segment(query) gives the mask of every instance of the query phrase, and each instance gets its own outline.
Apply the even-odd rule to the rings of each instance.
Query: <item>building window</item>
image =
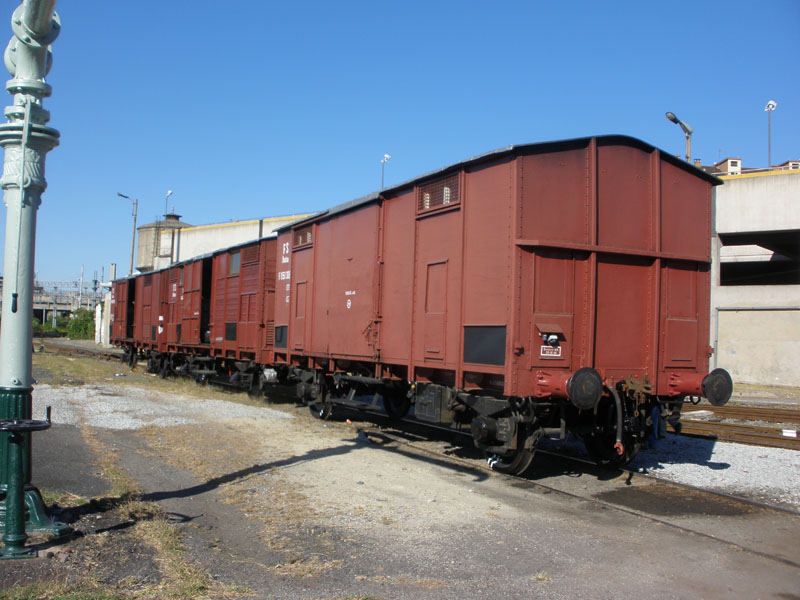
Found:
[[[449,177],[433,182],[424,185],[419,188],[417,212],[420,213],[460,203],[459,190],[459,175],[456,174]]]

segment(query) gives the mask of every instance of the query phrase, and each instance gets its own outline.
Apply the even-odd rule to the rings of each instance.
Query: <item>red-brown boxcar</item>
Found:
[[[275,255],[276,239],[272,237],[217,252],[213,259],[212,281],[213,299],[210,312],[209,331],[211,355],[219,358],[232,359],[238,362],[238,370],[247,378],[256,364],[269,365],[273,362],[272,351],[274,331]],[[254,388],[264,384],[256,379],[251,380]]]
[[[719,180],[639,140],[617,135],[550,143],[510,147],[457,164],[320,214],[280,230],[278,241],[278,302],[276,308],[276,360],[292,367],[301,382],[297,390],[322,417],[334,402],[349,404],[362,392],[381,391],[388,413],[399,414],[413,401],[418,419],[440,423],[470,423],[476,442],[490,454],[497,469],[518,472],[528,467],[539,436],[569,429],[583,435],[590,450],[606,459],[630,460],[660,418],[677,423],[683,397],[704,395],[717,404],[726,402],[732,390],[729,376],[721,370],[708,374],[709,289],[711,217],[711,188]]]
[[[166,376],[174,372],[195,377],[200,381],[213,379],[221,383],[231,383],[258,392],[266,381],[275,379],[277,373],[263,366],[272,364],[273,322],[275,279],[275,238],[266,238],[182,262],[161,270],[114,282],[112,289],[112,342],[124,348],[130,364],[145,358],[149,370]]]

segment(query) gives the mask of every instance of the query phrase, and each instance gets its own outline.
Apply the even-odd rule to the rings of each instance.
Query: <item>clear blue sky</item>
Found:
[[[175,190],[169,204],[192,225],[320,210],[379,189],[382,155],[392,154],[385,171],[388,185],[505,145],[614,133],[631,135],[675,154],[684,152],[684,134],[663,115],[669,110],[694,127],[693,155],[708,164],[731,155],[741,157],[745,167],[767,166],[767,100],[778,101],[772,120],[772,163],[800,158],[800,4],[798,0],[706,2],[435,2],[348,2],[180,1],[95,2],[60,0],[56,6],[64,28],[54,44],[54,65],[48,79],[54,95],[44,102],[62,142],[47,158],[48,187],[38,214],[36,269],[39,280],[77,280],[83,264],[88,276],[113,262],[127,275],[132,221],[130,203],[116,196],[117,191],[139,199],[139,224],[162,218],[166,190]],[[10,18],[17,1],[3,0],[5,39],[11,39]]]

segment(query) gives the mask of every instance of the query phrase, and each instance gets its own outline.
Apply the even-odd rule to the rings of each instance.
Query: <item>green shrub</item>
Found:
[[[67,335],[72,339],[93,339],[95,334],[94,312],[84,308],[78,308],[72,315],[67,326]]]

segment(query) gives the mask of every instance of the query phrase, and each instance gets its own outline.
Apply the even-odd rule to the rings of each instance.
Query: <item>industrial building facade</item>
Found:
[[[713,362],[729,370],[736,382],[780,386],[800,386],[800,285],[800,162],[789,161],[777,169],[752,172],[742,171],[739,159],[726,159],[727,163],[737,160],[738,174],[721,176],[725,185],[715,187],[716,233],[713,240],[711,344],[715,350]]]

